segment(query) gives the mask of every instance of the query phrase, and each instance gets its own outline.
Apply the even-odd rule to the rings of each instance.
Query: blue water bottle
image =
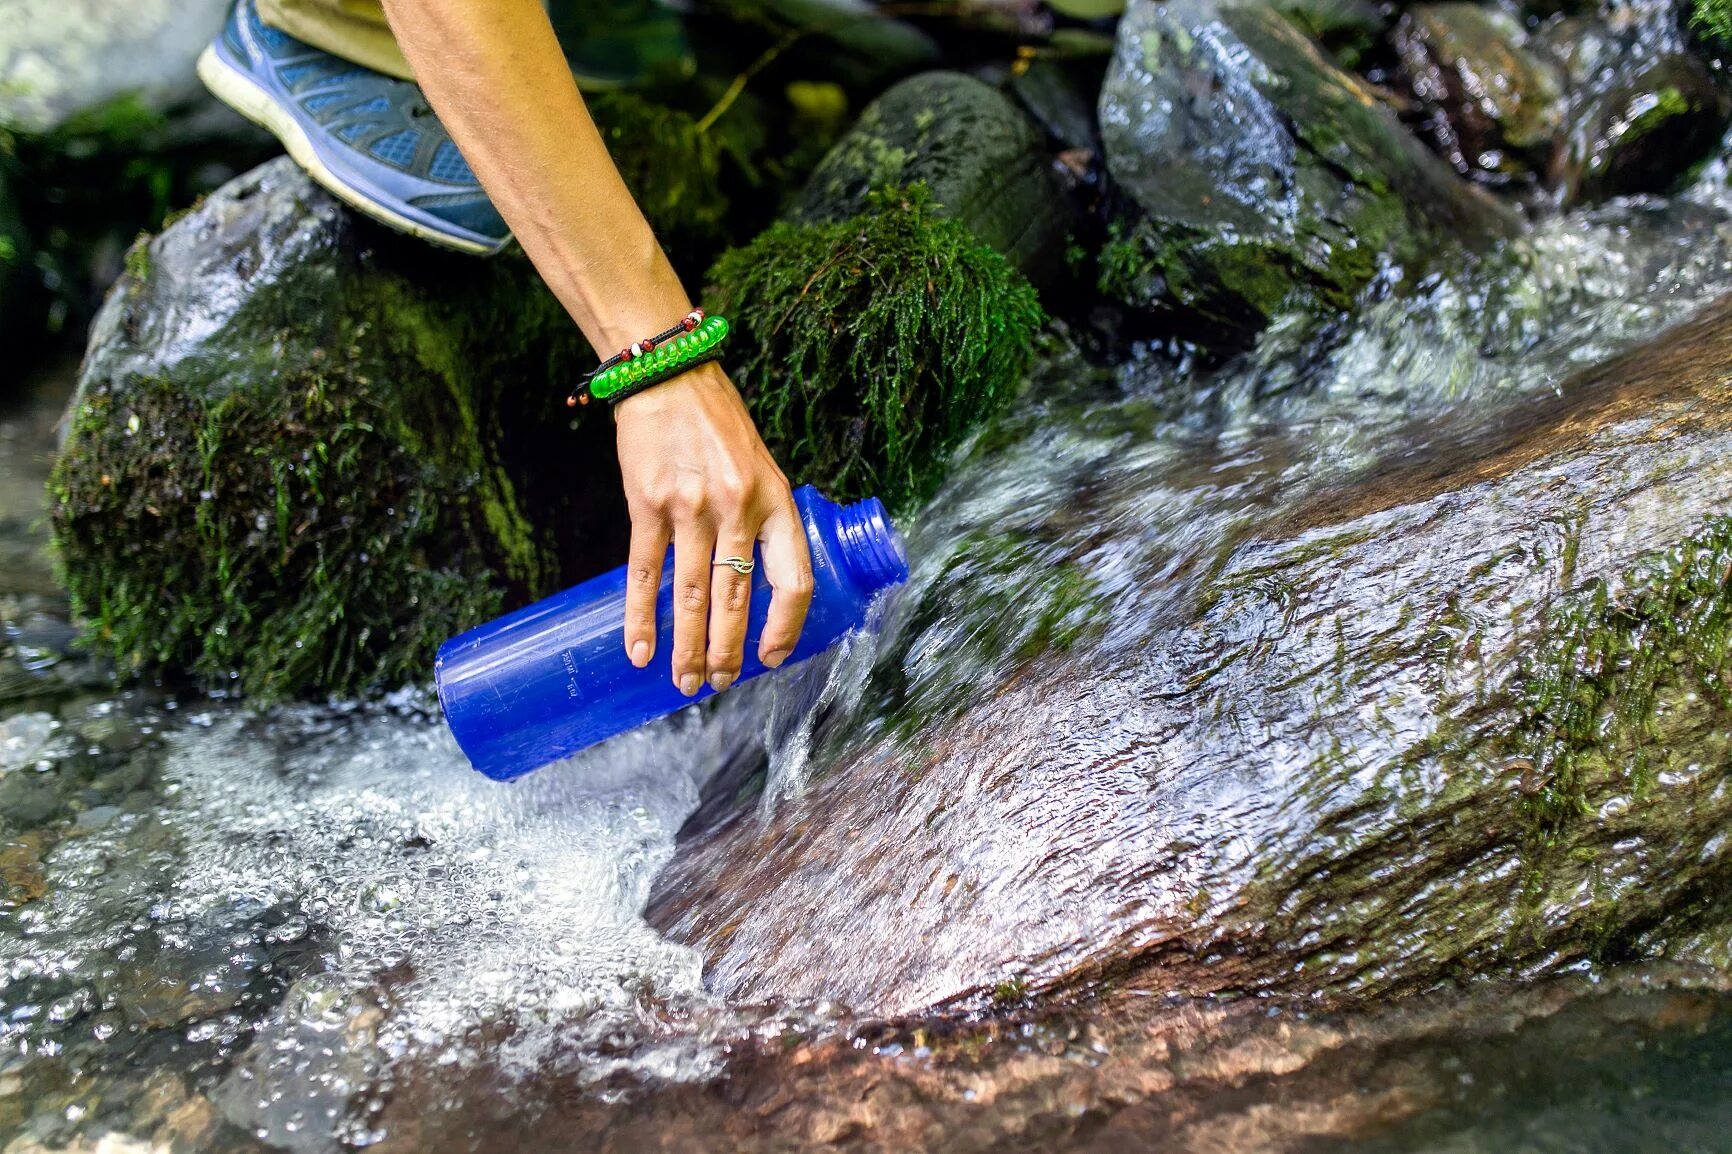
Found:
[[[614,570],[458,636],[439,648],[435,669],[438,696],[455,739],[478,771],[497,780],[509,780],[713,694],[707,684],[694,699],[683,696],[671,682],[668,666],[672,645],[672,564],[665,567],[657,602],[658,639],[655,659],[644,670],[632,666],[624,650],[625,567]],[[880,501],[874,497],[846,507],[834,504],[808,485],[793,492],[807,534],[814,577],[814,594],[801,636],[784,665],[814,656],[863,624],[869,604],[879,591],[908,579],[903,547]],[[741,682],[767,672],[756,654],[771,595],[761,564],[755,569]]]

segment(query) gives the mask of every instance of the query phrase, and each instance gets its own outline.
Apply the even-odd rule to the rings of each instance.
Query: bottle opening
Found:
[[[873,497],[839,509],[836,522],[844,563],[850,574],[863,589],[873,592],[908,580],[908,567],[903,542],[893,526],[881,500]]]

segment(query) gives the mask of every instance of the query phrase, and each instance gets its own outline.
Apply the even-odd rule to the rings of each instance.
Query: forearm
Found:
[[[529,257],[593,345],[604,356],[673,322],[692,305],[613,163],[579,93],[541,5],[535,0],[385,0],[386,15],[428,98]]]

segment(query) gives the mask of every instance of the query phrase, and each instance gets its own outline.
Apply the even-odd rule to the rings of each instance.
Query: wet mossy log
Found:
[[[1035,992],[1128,976],[1198,995],[1242,991],[1342,999],[1386,995],[1480,974],[1529,974],[1649,956],[1732,964],[1732,449],[1732,306],[1723,306],[1545,397],[1425,429],[1420,454],[1392,453],[1389,467],[1294,501],[1247,536],[1229,532],[1182,568],[1166,553],[1130,599],[1102,607],[1104,640],[1051,650],[959,707],[864,748],[856,740],[823,765],[809,795],[766,814],[754,808],[694,835],[659,880],[651,920],[705,952],[710,983],[731,997],[828,998],[887,1013],[952,1001],[985,1005],[1007,980]],[[1124,482],[1187,509],[1223,487],[1254,502],[1246,470],[1268,457],[1275,472],[1308,434],[1280,433],[1256,451]],[[1070,563],[1123,558],[1098,526],[1076,538]],[[914,927],[862,943],[847,928],[854,924]],[[938,582],[922,597],[966,597],[966,586]],[[1001,615],[1024,612],[1013,598],[992,606]]]
[[[605,420],[570,429],[562,393],[590,361],[588,346],[524,260],[480,261],[437,252],[356,218],[282,158],[232,182],[157,237],[134,248],[96,323],[52,483],[54,537],[67,585],[93,644],[127,669],[172,667],[261,698],[347,692],[426,679],[434,646],[451,633],[553,586],[572,557],[606,558],[612,468]],[[573,439],[599,441],[573,452]]]
[[[1513,231],[1514,216],[1462,180],[1402,127],[1391,110],[1362,82],[1343,71],[1266,0],[1133,0],[1119,26],[1114,61],[1100,95],[1099,115],[1109,171],[1139,209],[1120,222],[1101,259],[1103,290],[1139,308],[1178,309],[1232,337],[1254,334],[1279,312],[1294,310],[1325,314],[1348,309],[1373,278],[1399,270],[1406,284],[1439,253],[1492,241]]]

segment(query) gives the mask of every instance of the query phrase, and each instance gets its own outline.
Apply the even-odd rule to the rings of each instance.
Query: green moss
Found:
[[[872,194],[864,213],[835,223],[777,224],[750,244],[725,254],[712,269],[710,301],[734,323],[737,335],[727,361],[773,451],[793,480],[816,483],[843,500],[875,494],[900,507],[931,493],[941,473],[944,456],[968,431],[1003,404],[1019,385],[1045,318],[1033,289],[1001,256],[974,238],[962,223],[938,217],[924,188]]]
[[[138,359],[114,332],[92,355],[52,483],[52,518],[63,577],[94,648],[115,658],[124,672],[169,667],[258,699],[353,693],[426,679],[437,643],[557,584],[586,483],[558,391],[592,356],[558,304],[520,260],[469,262],[382,235],[367,249],[333,255],[327,240],[279,254],[280,266],[198,348],[166,362]],[[129,255],[124,327],[164,307],[163,295],[188,308],[172,252],[141,244]]]
[[[1692,0],[1691,13],[1691,23],[1709,40],[1722,49],[1732,46],[1732,0]]]
[[[244,391],[201,403],[169,381],[139,382],[119,401],[109,392],[88,398],[75,411],[70,450],[55,471],[52,489],[62,554],[78,561],[63,568],[75,608],[85,618],[96,647],[114,656],[124,672],[159,666],[184,668],[203,680],[269,699],[314,687],[336,692],[425,678],[429,650],[451,632],[500,610],[506,583],[487,577],[480,536],[446,520],[444,476],[405,447],[398,415],[380,397],[305,375],[272,390]]]
[[[711,240],[719,236],[730,204],[721,182],[725,139],[720,133],[699,131],[693,116],[628,93],[601,93],[586,97],[611,156],[648,220],[661,236],[675,242]]]
[[[1528,804],[1537,837],[1549,845],[1563,829],[1590,811],[1588,782],[1620,774],[1638,791],[1646,780],[1655,750],[1657,709],[1675,692],[1698,694],[1718,710],[1732,713],[1732,519],[1721,517],[1664,554],[1652,559],[1616,586],[1598,580],[1552,615],[1547,641],[1525,665],[1522,680],[1522,717],[1517,746],[1532,762],[1538,783]]]

